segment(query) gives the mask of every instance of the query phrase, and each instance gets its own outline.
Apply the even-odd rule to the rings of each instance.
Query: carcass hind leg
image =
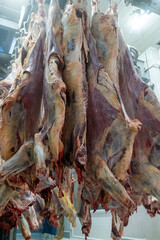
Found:
[[[146,193],[152,195],[158,199],[160,202],[160,171],[152,165],[148,163],[144,163],[142,164],[141,164],[136,167],[136,170],[138,170],[138,173],[136,174],[132,174],[131,178],[131,182],[133,187],[140,192]]]
[[[115,212],[111,212],[112,214],[112,231],[111,236],[113,240],[120,240],[122,236],[123,232],[124,226],[123,222]]]
[[[123,186],[122,185],[115,177],[108,167],[103,159],[97,154],[93,156],[92,157],[91,165],[90,167],[91,169],[94,173],[96,179],[102,186],[104,190],[108,192],[111,196],[112,197],[116,200],[122,205],[126,208],[136,207],[134,203]]]
[[[89,204],[82,200],[81,197],[83,185],[82,182],[79,186],[78,190],[77,199],[77,204],[78,202],[77,209],[77,216],[78,216],[82,226],[82,231],[85,235],[85,238],[89,235],[91,227],[91,218]]]
[[[13,176],[20,172],[24,171],[26,169],[34,163],[33,160],[33,141],[29,141],[22,145],[18,152],[12,157],[0,166],[0,183],[4,181],[7,178],[11,176]]]
[[[22,214],[18,222],[18,226],[21,231],[22,234],[25,240],[29,240],[31,238],[31,234],[28,223],[23,215]]]

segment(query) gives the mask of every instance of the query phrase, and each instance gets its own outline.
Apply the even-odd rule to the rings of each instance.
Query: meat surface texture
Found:
[[[130,119],[138,119],[142,124],[141,132],[139,131],[134,141],[131,165],[129,178],[130,180],[130,184],[134,190],[130,194],[137,205],[141,203],[138,198],[136,199],[134,195],[141,196],[150,194],[159,199],[159,187],[158,183],[159,181],[158,156],[159,154],[157,146],[159,135],[159,119],[158,115],[160,106],[156,97],[152,90],[140,79],[134,67],[128,47],[125,43],[120,30],[117,24],[117,18],[116,5],[113,5],[111,9],[104,14],[98,12],[93,15],[92,24],[92,33],[96,40],[96,44],[99,55],[99,58],[108,71],[109,75],[116,86],[120,95],[126,112]],[[122,220],[125,213],[124,212],[117,210]],[[120,236],[121,238],[122,233],[121,231]],[[158,203],[157,208],[158,210]]]
[[[63,64],[61,54],[59,49],[58,44],[53,33],[52,27],[48,33],[47,44],[47,50],[46,64],[44,78],[44,112],[43,127],[40,133],[35,134],[35,144],[34,151],[36,156],[36,160],[37,176],[41,177],[44,173],[43,169],[46,167],[45,160],[54,162],[58,166],[60,162],[63,155],[63,151],[64,147],[61,138],[62,130],[64,122],[65,112],[65,105],[66,99],[65,92],[66,88],[61,76],[61,68]]]
[[[64,12],[60,9],[58,0],[51,0],[47,17],[45,13],[44,0],[37,0],[38,13],[31,13],[27,36],[23,38],[18,57],[12,65],[12,71],[7,78],[0,82],[0,222],[0,227],[8,231],[13,227],[19,226],[25,240],[31,239],[31,230],[36,230],[46,217],[50,223],[58,228],[58,238],[63,238],[64,225],[64,216],[68,219],[74,228],[76,224],[76,212],[82,226],[81,230],[86,239],[90,233],[92,221],[90,212],[91,206],[95,212],[100,204],[106,212],[110,211],[112,215],[112,231],[111,236],[113,240],[120,240],[123,234],[124,227],[128,224],[129,218],[137,209],[137,205],[143,205],[151,218],[160,213],[160,111],[160,105],[153,91],[141,80],[136,71],[128,48],[122,36],[118,23],[117,5],[113,3],[105,13],[101,13],[98,8],[98,0],[92,0],[92,17],[91,22],[86,9],[85,0],[67,1]],[[77,194],[76,210],[75,214],[74,201],[75,189]],[[73,188],[77,177],[78,189]]]
[[[79,178],[78,180],[81,181],[81,171],[85,168],[87,160],[86,138],[87,116],[86,118],[87,96],[87,84],[85,68],[85,63],[88,49],[86,49],[86,41],[84,33],[85,17],[85,12],[81,8],[82,3],[73,4],[69,2],[66,7],[63,17],[63,25],[64,29],[63,38],[64,60],[64,65],[63,78],[66,85],[67,104],[66,109],[65,122],[63,130],[64,155],[63,162],[68,166],[73,166],[76,168]]]

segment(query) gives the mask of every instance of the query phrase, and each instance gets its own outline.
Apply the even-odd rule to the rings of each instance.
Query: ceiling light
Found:
[[[150,13],[149,11],[145,11],[140,9],[136,9],[131,16],[131,19],[130,24],[133,30],[140,30],[147,24],[150,19],[151,14]]]
[[[23,5],[21,9],[20,17],[19,24],[19,28],[20,28],[24,17],[25,11],[25,6]]]

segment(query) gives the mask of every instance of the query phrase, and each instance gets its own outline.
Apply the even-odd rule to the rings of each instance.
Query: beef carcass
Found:
[[[141,196],[148,194],[152,195],[159,199],[159,184],[155,184],[159,182],[159,162],[158,158],[159,154],[158,149],[160,123],[159,125],[159,110],[160,106],[153,92],[139,77],[135,69],[128,49],[124,41],[121,33],[116,23],[117,14],[116,14],[115,8],[108,11],[105,15],[96,13],[93,19],[92,31],[98,43],[102,38],[103,48],[97,45],[99,52],[107,53],[107,49],[110,48],[110,56],[115,56],[114,53],[116,53],[117,57],[112,57],[101,55],[101,60],[109,69],[109,66],[114,65],[117,73],[117,84],[120,95],[127,113],[131,119],[138,118],[142,123],[142,129],[136,137],[134,145],[131,166],[131,186],[134,187],[135,193],[132,192],[133,198],[135,194]],[[141,203],[135,199],[137,205]],[[110,73],[112,78],[112,73]]]
[[[15,86],[4,101],[2,107],[2,114],[1,139],[1,149],[2,157],[6,162],[1,165],[1,169],[0,176],[2,185],[2,193],[3,201],[1,201],[2,211],[1,223],[6,229],[16,225],[21,213],[28,208],[24,200],[22,206],[19,206],[19,201],[15,207],[15,198],[20,199],[24,195],[25,187],[28,189],[27,185],[18,174],[33,165],[34,161],[33,154],[33,137],[38,128],[42,93],[43,69],[43,44],[42,44],[44,36],[43,30],[38,27],[39,33],[33,41],[27,54],[25,65],[25,71],[20,76],[22,78],[19,85]],[[6,178],[5,185],[3,183]],[[6,188],[7,193],[4,192]],[[33,205],[33,202],[29,203]]]
[[[83,173],[84,183],[82,190],[81,198],[87,202],[91,203],[94,208],[97,203],[97,207],[100,202],[99,197],[102,188],[110,195],[106,199],[106,205],[111,197],[118,201],[124,208],[133,210],[135,206],[133,201],[132,201],[125,188],[119,181],[125,182],[128,168],[129,168],[131,159],[134,140],[140,126],[141,125],[139,121],[127,121],[124,116],[119,99],[118,91],[116,89],[113,83],[109,77],[106,71],[98,60],[95,44],[91,34],[89,34],[89,41],[90,59],[88,69],[88,81],[89,85],[88,106],[88,129],[87,133],[88,151],[87,173]],[[83,230],[86,235],[89,233],[91,224],[89,216],[83,218],[82,213],[81,206],[78,214],[81,217],[82,221]],[[86,226],[82,219],[87,219],[87,224]],[[82,201],[82,208],[86,206]],[[118,168],[119,170],[119,176],[118,173]]]
[[[125,207],[130,207],[134,205],[125,189],[118,180],[125,181],[131,159],[134,140],[140,126],[140,122],[135,120],[128,122],[124,117],[118,95],[115,87],[108,75],[106,71],[99,62],[94,41],[90,33],[89,38],[89,44],[91,60],[88,70],[89,93],[88,110],[88,155],[89,159],[88,166],[88,174],[93,175],[99,184],[115,199]],[[119,168],[119,174],[117,173]],[[95,117],[93,118],[93,113]]]
[[[49,9],[48,16],[47,28],[48,28],[49,30],[52,25],[54,35],[58,44],[58,45],[61,51],[62,49],[63,33],[62,16],[62,12],[59,6],[58,0],[51,0]]]
[[[111,8],[105,13],[101,13],[98,8],[98,0],[92,0],[92,15],[93,13],[92,19],[91,30],[92,34],[96,41],[96,45],[98,54],[98,57],[100,61],[103,65],[115,86],[119,91],[118,78],[117,60],[118,54],[118,48],[117,27],[117,20],[118,16],[117,11],[117,4],[113,3]]]
[[[65,122],[63,130],[63,134],[64,152],[63,163],[69,166],[73,166],[76,168],[79,178],[78,180],[81,181],[81,172],[85,167],[87,159],[86,140],[86,123],[87,91],[87,85],[85,67],[85,59],[88,53],[85,36],[84,34],[85,20],[86,13],[82,9],[82,4],[80,0],[77,4],[72,4],[70,1],[67,5],[63,17],[63,25],[64,29],[63,38],[64,60],[65,66],[64,65],[63,77],[67,90],[66,94],[67,96],[67,104],[66,109]]]
[[[112,82],[116,88],[117,93],[122,107],[123,114],[128,122],[135,122],[130,120],[135,118],[135,116],[131,116],[129,117],[126,110],[120,94],[119,82],[118,75],[118,68],[117,64],[118,58],[118,47],[117,16],[118,18],[117,9],[117,5],[113,4],[111,8],[104,14],[98,11],[98,1],[96,1],[95,6],[93,10],[92,25],[92,33],[96,40],[96,45],[99,59],[107,71]],[[114,201],[110,200],[105,193],[104,198],[102,194],[102,206],[106,209],[112,209],[112,239],[120,239],[123,233],[123,228],[127,225],[129,217],[133,212],[134,210],[133,208],[129,209],[125,209],[120,205]],[[127,157],[126,161],[120,161],[117,159],[114,163],[117,169],[114,173],[116,177],[121,176],[123,180],[127,180],[122,183],[125,184],[127,192],[131,197],[132,190],[131,192],[130,182],[128,186],[128,183],[127,170],[129,170],[132,157],[133,150],[133,146],[136,135],[135,135],[132,142],[129,142],[128,146],[131,150]],[[118,142],[115,144],[118,145]],[[139,124],[140,127],[140,121]],[[127,182],[127,184],[124,183]]]
[[[131,168],[131,183],[135,190],[141,194],[150,194],[160,200],[160,193],[159,191],[160,187],[159,183],[160,177],[160,173],[159,169],[160,163],[159,159],[160,151],[159,147],[160,131],[160,105],[154,93],[139,77],[134,67],[131,57],[130,53],[119,30],[118,34],[119,40],[119,59],[118,63],[119,69],[119,82],[121,94],[126,110],[130,117],[134,116],[138,118],[142,123],[142,130],[138,134],[135,141],[132,161]]]
[[[39,118],[41,102],[42,92],[43,70],[43,56],[42,39],[42,35],[40,35],[31,54],[29,58],[28,63],[23,75],[22,83],[12,92],[8,96],[5,100],[2,107],[2,125],[0,131],[1,135],[0,138],[2,159],[7,160],[14,155],[14,153],[18,151],[24,141],[32,138],[37,130]]]
[[[140,130],[141,123],[132,116],[130,120],[130,118],[127,113],[121,97],[119,92],[118,69],[117,63],[118,53],[118,40],[117,35],[118,37],[117,28],[117,5],[113,4],[112,8],[109,9],[105,14],[101,13],[97,10],[93,16],[92,19],[92,33],[96,40],[96,45],[100,62],[102,63],[106,70],[116,89],[121,106],[123,114],[126,120],[130,125],[131,129],[132,128],[132,124],[138,127],[139,124],[139,128]],[[132,156],[132,153],[134,141],[136,135],[134,135],[128,145],[128,154],[125,159],[123,157],[122,161],[117,160],[117,162],[113,161],[116,165],[115,169],[112,170],[117,178],[122,180],[123,181],[126,177],[126,172],[129,168]],[[118,145],[118,141],[116,144]]]
[[[24,71],[21,77],[20,83],[21,82],[15,90],[11,92],[5,100],[2,107],[2,125],[0,130],[1,136],[0,135],[1,149],[2,149],[1,153],[4,160],[7,160],[17,152],[21,145],[27,140],[33,137],[39,126],[39,119],[41,103],[42,94],[43,78],[43,43],[45,34],[44,33],[44,18],[41,17],[41,10],[40,8],[36,17],[30,32],[29,31],[30,40],[28,44],[28,50],[24,65]],[[41,19],[43,20],[41,25],[39,24]]]
[[[57,172],[56,177],[57,184],[61,185],[60,184],[61,179],[58,179],[58,177],[61,178],[62,167],[61,160],[63,153],[63,148],[64,150],[63,144],[61,140],[62,128],[64,123],[65,111],[65,92],[66,88],[61,75],[61,71],[63,64],[63,58],[56,39],[53,32],[52,25],[49,30],[47,35],[46,50],[46,59],[44,81],[44,87],[43,85],[44,93],[44,112],[43,127],[41,131],[35,135],[35,147],[36,163],[37,177],[42,178],[44,174],[43,171],[46,167],[45,161],[48,161],[48,165],[51,161],[51,171],[53,171],[53,166],[55,163],[55,171]]]

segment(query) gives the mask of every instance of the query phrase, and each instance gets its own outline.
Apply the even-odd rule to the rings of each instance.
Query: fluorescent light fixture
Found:
[[[9,54],[12,54],[16,43],[16,38],[14,37],[10,47]]]
[[[132,30],[137,30],[137,31],[142,29],[150,20],[152,16],[152,13],[151,13],[147,11],[147,12],[143,10],[138,11],[137,12],[135,11],[131,16],[130,27],[131,25]]]
[[[20,18],[18,26],[19,24],[19,28],[20,28],[22,23],[25,12],[25,6],[23,5],[21,9]]]

